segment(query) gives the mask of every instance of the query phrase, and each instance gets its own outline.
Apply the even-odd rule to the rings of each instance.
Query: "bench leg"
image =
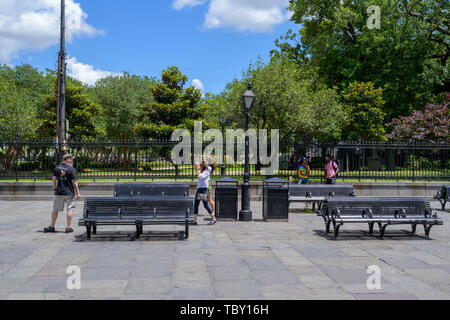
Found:
[[[417,229],[417,225],[412,225],[412,234],[415,234]]]
[[[382,226],[380,230],[380,233],[379,238],[382,239],[384,238],[385,232],[388,225],[389,224],[386,224]]]
[[[340,228],[342,225],[343,224],[338,224],[337,226],[335,223],[334,234],[335,238],[338,238]]]
[[[313,212],[314,210],[315,212],[316,202],[313,202],[312,208]]]
[[[373,234],[374,230],[374,223],[369,223],[369,234]]]
[[[91,228],[89,224],[86,224],[87,236],[87,240],[90,240],[91,238]]]
[[[190,222],[186,221],[185,226],[185,240],[188,240],[189,238],[189,223]]]
[[[95,225],[93,225],[92,230],[93,235],[96,235],[97,233],[97,226]]]
[[[434,225],[430,225],[426,227],[425,230],[425,236],[428,238],[430,238],[430,232],[432,228]]]
[[[141,233],[141,226],[138,224],[136,224],[136,239],[140,239]]]
[[[330,233],[331,221],[327,221],[329,222],[326,222],[326,233],[329,234]]]
[[[442,210],[445,211],[445,209],[447,201],[445,200],[443,201],[441,201],[442,206]]]

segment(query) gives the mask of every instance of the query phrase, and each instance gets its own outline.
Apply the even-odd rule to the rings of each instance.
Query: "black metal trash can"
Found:
[[[289,194],[289,182],[278,178],[273,178],[266,180],[263,184],[263,217],[264,221],[278,221],[287,222],[289,218],[289,204],[288,200]]]
[[[215,200],[216,216],[217,220],[238,220],[238,181],[230,178],[223,178],[216,182],[215,196]]]

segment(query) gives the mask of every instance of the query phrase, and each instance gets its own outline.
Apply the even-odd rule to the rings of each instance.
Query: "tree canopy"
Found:
[[[289,8],[292,12],[292,20],[302,26],[298,34],[291,32],[277,41],[278,50],[273,54],[282,54],[299,63],[308,63],[317,68],[321,79],[330,87],[337,86],[340,91],[346,90],[353,82],[373,82],[377,88],[383,88],[383,97],[386,102],[383,109],[391,119],[400,115],[406,115],[419,108],[429,101],[439,101],[449,89],[450,79],[448,60],[450,43],[449,38],[449,2],[445,0],[432,1],[428,0],[417,1],[371,0],[291,0]],[[370,16],[367,9],[371,5],[378,5],[381,10],[381,29],[369,29],[367,22]]]
[[[68,77],[66,89],[66,118],[69,123],[67,132],[69,136],[73,138],[88,139],[99,137],[103,134],[101,127],[96,126],[95,122],[100,112],[100,107],[92,101],[84,90],[82,84]],[[39,114],[40,125],[38,129],[39,136],[45,138],[50,138],[55,136],[56,126],[56,104],[57,82],[55,77],[54,94],[45,95],[45,102],[43,106],[43,112]]]
[[[382,92],[381,88],[375,88],[373,82],[363,83],[354,82],[348,89],[343,92],[343,104],[349,120],[348,125],[345,129],[345,136],[347,139],[355,141],[359,139],[362,139],[366,141],[376,141],[385,139],[385,118],[386,114],[382,110],[385,103],[382,97]]]
[[[2,138],[13,138],[17,136],[21,138],[30,138],[35,137],[38,121],[36,118],[39,113],[41,106],[45,100],[44,95],[51,92],[52,77],[48,72],[47,75],[28,65],[19,65],[13,68],[5,65],[0,66],[0,130]]]
[[[205,108],[199,105],[202,95],[201,91],[192,86],[185,88],[188,78],[176,67],[170,67],[162,71],[161,80],[150,86],[150,91],[155,101],[143,107],[143,115],[138,125],[134,128],[140,137],[149,138],[170,138],[173,132],[178,129],[186,129],[193,133],[194,127],[194,122],[202,120],[206,112]]]
[[[123,139],[130,139],[134,137],[135,133],[135,128],[143,114],[143,105],[150,105],[153,101],[153,97],[149,89],[152,84],[156,81],[147,77],[141,77],[127,73],[117,76],[112,76],[99,80],[94,87],[88,89],[88,93],[97,104],[101,106],[101,110],[99,124],[104,130],[105,134],[108,138]]]
[[[407,142],[412,140],[426,142],[435,142],[450,143],[450,95],[448,95],[445,101],[439,105],[429,104],[422,110],[416,111],[411,115],[407,117],[402,117],[393,120],[390,124],[394,128],[392,132],[389,136],[390,139],[398,141]]]
[[[228,84],[218,101],[209,96],[210,106],[216,107],[218,103],[222,103],[221,113],[236,127],[242,128],[244,124],[245,114],[241,95],[245,92],[248,81],[252,81],[254,93],[258,96],[251,110],[251,126],[255,129],[279,129],[281,142],[291,142],[296,139],[316,139],[322,141],[337,139],[340,137],[342,126],[345,122],[345,116],[335,91],[324,87],[315,77],[315,73],[306,68],[297,68],[291,60],[274,57],[267,63],[260,59],[254,64],[250,66],[240,79],[235,79]]]

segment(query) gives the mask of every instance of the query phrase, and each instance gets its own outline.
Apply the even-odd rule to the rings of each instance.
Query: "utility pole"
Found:
[[[66,26],[65,23],[65,0],[61,0],[61,18],[60,41],[60,50],[58,54],[58,63],[57,80],[58,84],[57,103],[57,118],[56,139],[58,146],[58,162],[62,162],[63,155],[66,149],[66,62],[65,39]]]

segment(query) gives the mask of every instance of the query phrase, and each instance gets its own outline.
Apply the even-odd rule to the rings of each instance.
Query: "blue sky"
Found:
[[[204,85],[204,92],[219,93],[234,76],[240,76],[242,71],[260,55],[264,58],[268,58],[270,50],[274,48],[274,40],[289,29],[298,29],[298,26],[289,21],[288,14],[284,9],[288,0],[114,0],[68,0],[69,25],[68,36],[70,40],[67,47],[72,75],[88,83],[102,76],[128,71],[135,74],[159,77],[161,70],[169,66],[176,65],[192,80],[197,78]],[[10,39],[0,35],[0,41],[8,45],[0,50],[0,63],[16,64],[29,63],[43,70],[47,68],[55,68],[58,48],[57,25],[58,0],[0,0],[0,33],[9,34]]]

